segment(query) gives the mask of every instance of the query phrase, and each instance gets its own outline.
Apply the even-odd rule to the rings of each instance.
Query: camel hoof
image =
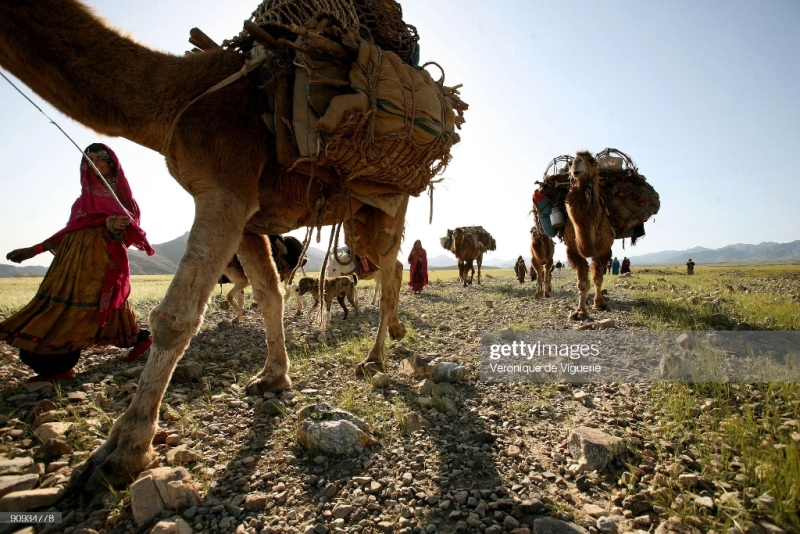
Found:
[[[356,375],[361,376],[371,376],[377,373],[386,373],[386,368],[382,361],[376,361],[368,358],[356,366]]]
[[[83,463],[74,470],[70,479],[70,487],[88,494],[97,494],[112,488],[119,489],[124,488],[136,479],[139,474],[147,468],[154,456],[152,447],[148,446],[144,453],[129,449],[116,448],[109,452],[107,442],[99,448]]]
[[[584,310],[580,309],[576,310],[570,314],[570,319],[575,320],[584,320],[589,318],[589,317],[588,313]]]
[[[291,388],[291,380],[287,375],[283,375],[276,377],[271,376],[267,374],[263,374],[259,373],[259,374],[250,379],[246,387],[247,394],[259,396],[266,392],[280,392],[285,390]]]
[[[388,328],[389,334],[392,340],[402,340],[405,336],[406,332],[406,328],[402,322],[398,322],[397,324],[392,325],[390,324]]]
[[[232,320],[232,324],[239,324],[241,322],[241,318],[239,317],[236,318]]]

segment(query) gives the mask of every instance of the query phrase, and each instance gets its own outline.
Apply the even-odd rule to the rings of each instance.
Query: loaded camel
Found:
[[[293,293],[297,304],[297,315],[302,314],[302,298],[289,288],[292,284],[292,272],[299,267],[305,276],[304,266],[307,262],[307,258],[303,256],[303,244],[297,239],[291,236],[281,236],[269,235],[272,254],[272,258],[276,265],[280,280],[284,285],[284,300],[288,301]],[[231,283],[235,286],[227,293],[226,299],[229,304],[237,313],[237,317],[233,321],[234,325],[242,321],[244,314],[244,291],[251,284],[237,256],[235,255],[225,268],[218,282],[220,284]]]
[[[551,281],[551,274],[554,268],[553,260],[554,250],[554,241],[535,226],[531,228],[531,243],[530,247],[531,257],[531,268],[536,272],[537,288],[535,298],[549,297],[552,290]]]
[[[244,55],[234,50],[211,46],[199,53],[175,56],[151,50],[109,28],[78,0],[41,0],[34,2],[0,0],[0,65],[67,116],[104,135],[122,137],[164,154],[170,175],[194,198],[196,213],[184,254],[163,301],[154,308],[149,319],[153,340],[152,350],[129,408],[114,424],[106,441],[72,474],[71,487],[92,491],[127,485],[155,458],[151,444],[156,431],[159,407],[172,373],[199,328],[217,278],[236,253],[253,286],[253,295],[264,317],[268,355],[263,368],[245,387],[249,394],[283,390],[291,386],[282,320],[283,306],[278,274],[266,235],[285,233],[300,227],[335,224],[347,217],[345,243],[357,254],[364,255],[380,267],[382,285],[380,323],[374,345],[360,366],[384,367],[383,351],[386,334],[401,340],[406,328],[396,315],[402,273],[397,264],[409,194],[405,191],[392,216],[352,196],[342,187],[322,181],[318,174],[289,171],[288,164],[280,161],[276,134],[265,125],[263,95],[256,90],[259,82],[246,76],[214,92],[203,92],[243,69]],[[288,51],[273,47],[279,55]]]
[[[455,255],[458,261],[459,277],[462,281],[462,288],[472,284],[475,272],[473,261],[477,263],[478,277],[477,282],[480,286],[482,259],[484,252],[496,250],[496,244],[494,238],[481,227],[459,227],[454,230],[448,230],[447,236],[442,241],[443,247]],[[468,278],[467,274],[468,270],[470,274]]]
[[[340,250],[338,255],[332,253],[330,263],[328,264],[327,277],[331,278],[340,276],[353,274],[357,276],[358,280],[375,280],[375,285],[372,302],[373,306],[380,295],[380,283],[379,268],[366,257],[355,255],[347,250]],[[397,269],[402,270],[402,264],[398,259]]]

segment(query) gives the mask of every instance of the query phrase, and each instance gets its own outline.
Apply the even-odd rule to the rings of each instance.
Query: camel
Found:
[[[76,0],[39,0],[35,2],[0,0],[0,65],[64,114],[103,135],[121,137],[164,154],[170,175],[194,198],[196,212],[184,255],[163,300],[152,310],[149,320],[153,343],[137,392],[126,412],[115,422],[106,441],[73,474],[70,486],[90,492],[127,485],[155,459],[151,443],[156,431],[160,404],[176,365],[199,328],[217,278],[236,253],[253,285],[253,295],[263,314],[268,355],[263,368],[245,387],[249,394],[283,390],[291,386],[282,320],[283,304],[277,271],[266,235],[287,233],[293,229],[339,223],[346,218],[345,243],[357,254],[367,257],[381,268],[380,323],[374,345],[360,367],[384,368],[383,350],[387,332],[393,339],[402,339],[406,328],[396,315],[402,274],[397,265],[409,195],[405,192],[392,215],[371,206],[341,188],[308,174],[290,171],[280,162],[276,137],[262,119],[264,104],[256,82],[245,76],[212,93],[203,92],[243,69],[244,56],[236,51],[219,47],[179,57],[151,50],[110,28]]]
[[[602,201],[599,181],[600,177],[597,161],[588,151],[581,151],[576,154],[569,171],[572,183],[565,200],[568,215],[563,235],[569,263],[577,271],[579,298],[578,308],[569,316],[575,320],[589,318],[586,303],[589,287],[588,273],[589,269],[587,259],[592,258],[593,281],[596,289],[593,306],[593,310],[602,310],[607,307],[602,292],[604,269],[611,257],[615,234],[607,215],[605,203]]]
[[[379,269],[366,258],[359,257],[345,250],[341,250],[338,255],[332,255],[332,261],[328,264],[327,277],[330,278],[346,275],[355,274],[359,280],[375,280],[375,286],[372,303],[373,306],[380,295],[380,282]],[[397,269],[402,270],[402,264],[398,259]],[[340,264],[340,260],[344,262]]]
[[[454,230],[448,230],[447,236],[441,239],[443,247],[453,253],[458,261],[459,277],[462,281],[462,288],[472,284],[475,272],[473,261],[477,263],[478,276],[477,283],[481,284],[481,267],[483,254],[488,250],[492,251],[496,249],[495,240],[481,226],[475,227],[459,227]],[[468,270],[470,274],[468,278],[467,274]]]
[[[554,252],[554,241],[535,226],[531,228],[531,243],[530,247],[531,257],[531,268],[535,270],[537,283],[537,291],[534,298],[549,297],[552,290],[551,281],[551,274],[554,268],[553,258]]]
[[[272,252],[272,257],[276,264],[278,270],[280,281],[284,283],[284,301],[288,301],[294,293],[297,306],[297,315],[302,314],[302,298],[289,286],[292,286],[293,271],[299,267],[305,276],[304,265],[308,262],[306,257],[301,258],[303,245],[300,241],[291,236],[269,236]],[[225,268],[219,280],[220,285],[231,282],[234,286],[227,294],[226,299],[229,304],[237,313],[237,317],[233,321],[234,325],[242,321],[244,314],[244,291],[251,284],[237,256],[235,255]]]

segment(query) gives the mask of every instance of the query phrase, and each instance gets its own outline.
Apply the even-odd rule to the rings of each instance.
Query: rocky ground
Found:
[[[368,289],[361,294],[362,314],[342,322],[340,309],[324,334],[287,307],[285,322],[294,388],[278,396],[248,397],[243,387],[265,359],[264,332],[257,310],[250,308],[242,324],[232,325],[233,314],[214,300],[199,335],[192,342],[164,398],[155,445],[161,465],[171,467],[151,475],[173,481],[176,498],[138,496],[138,490],[62,498],[72,470],[106,437],[112,423],[128,406],[146,360],[123,364],[119,348],[85,351],[76,377],[52,386],[23,384],[30,372],[19,363],[15,350],[0,344],[3,365],[0,374],[0,511],[38,510],[63,512],[61,525],[35,526],[36,532],[236,532],[257,533],[400,532],[411,534],[442,532],[525,533],[592,532],[738,532],[778,534],[783,531],[772,516],[773,497],[745,484],[746,478],[710,478],[691,436],[672,430],[657,400],[669,387],[648,383],[528,384],[479,382],[480,342],[484,333],[515,329],[573,330],[578,328],[645,329],[632,316],[634,297],[622,291],[609,293],[609,312],[594,312],[592,321],[576,323],[566,320],[575,303],[574,280],[562,272],[551,299],[534,300],[532,285],[484,275],[483,285],[464,288],[454,282],[435,282],[418,296],[403,290],[399,313],[409,329],[405,340],[387,344],[387,381],[376,385],[353,374],[353,366],[367,353],[379,319]],[[297,440],[298,412],[305,406],[326,402],[355,414],[370,426],[377,443],[346,456],[302,448]],[[454,362],[466,368],[467,375],[436,384],[424,376],[437,362]],[[4,525],[0,532],[16,532],[22,525]]]

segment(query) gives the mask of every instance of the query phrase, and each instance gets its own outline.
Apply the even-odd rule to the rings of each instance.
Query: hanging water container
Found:
[[[553,228],[562,228],[565,224],[565,217],[563,212],[560,208],[553,206],[551,210],[550,217],[550,222]]]

